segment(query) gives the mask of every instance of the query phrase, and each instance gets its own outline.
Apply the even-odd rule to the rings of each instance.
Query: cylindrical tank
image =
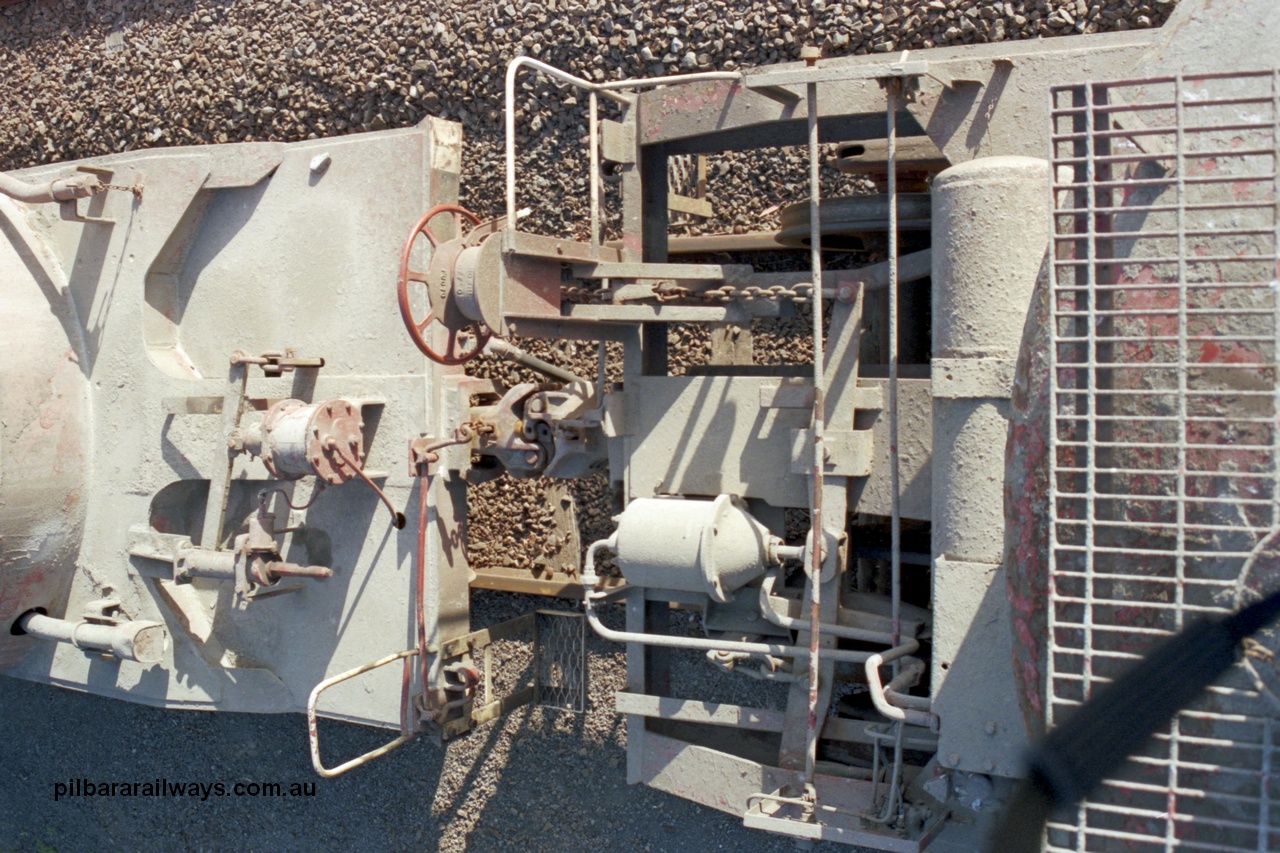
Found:
[[[1007,156],[975,160],[945,170],[935,179],[933,216],[932,485],[934,639],[931,678],[932,708],[939,718],[939,757],[944,766],[972,772],[1009,776],[1021,772],[1030,732],[1015,697],[1023,686],[1015,671],[1011,627],[1013,615],[1006,586],[1004,493],[1005,453],[1018,352],[1049,241],[1049,164],[1044,160]],[[1010,701],[987,705],[977,699],[981,696],[1006,696]]]
[[[70,302],[61,270],[50,252],[28,226],[19,205],[0,198],[0,313],[5,327],[0,336],[0,670],[14,665],[35,641],[10,633],[15,620],[23,613],[40,607],[52,615],[63,613],[82,533],[88,454],[88,370],[80,324]]]
[[[1048,162],[1031,158],[1007,156],[974,160],[943,171],[934,182],[933,263],[933,534],[934,552],[959,561],[998,563],[1001,559],[1004,531],[1002,502],[1004,450],[1012,376],[1031,297],[1048,242]]]
[[[721,603],[727,602],[731,593],[763,574],[781,542],[748,512],[742,500],[735,496],[722,495],[710,501],[678,498],[649,498],[633,500],[619,518],[616,539],[617,564],[628,583],[633,585],[702,593]]]
[[[362,426],[360,407],[349,400],[328,400],[309,405],[300,400],[288,399],[275,404],[266,414],[260,424],[250,428],[247,444],[252,452],[260,453],[267,468],[277,478],[289,480],[315,475],[332,484],[340,484],[356,476],[355,468],[364,458]]]

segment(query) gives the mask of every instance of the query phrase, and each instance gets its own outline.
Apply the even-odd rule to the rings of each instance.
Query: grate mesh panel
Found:
[[[1239,576],[1250,551],[1280,523],[1280,491],[1276,488],[1280,405],[1276,378],[1278,307],[1277,123],[1280,119],[1280,71],[1177,77],[1055,87],[1051,95],[1054,227],[1051,285],[1052,394],[1050,566],[1047,718],[1050,726],[1161,639],[1203,614],[1230,611],[1277,584],[1280,554],[1262,554],[1247,579]],[[1049,824],[1049,851],[1280,850],[1280,792],[1271,778],[1276,756],[1276,706],[1246,667],[1235,667],[1200,702],[1180,715],[1091,800]],[[1248,665],[1266,683],[1279,642],[1274,632],[1262,637]]]
[[[587,699],[585,643],[585,620],[581,613],[561,611],[544,610],[537,613],[536,634],[537,655],[536,700],[538,705],[579,713],[585,712]]]

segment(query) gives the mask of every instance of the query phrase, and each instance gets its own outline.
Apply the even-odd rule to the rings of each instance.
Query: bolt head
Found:
[[[947,757],[947,764],[953,767],[957,767],[961,761],[961,756],[957,753],[950,753]]]
[[[800,58],[808,64],[812,65],[821,58],[822,54],[821,47],[814,45],[806,45],[801,48],[800,54]]]
[[[837,291],[837,298],[842,302],[850,302],[854,297],[854,288],[850,285],[841,285]]]
[[[997,724],[993,719],[986,722],[984,727],[985,731],[988,735],[995,735],[998,729]]]

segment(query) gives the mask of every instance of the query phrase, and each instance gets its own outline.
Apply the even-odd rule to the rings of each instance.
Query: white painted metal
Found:
[[[234,605],[229,584],[204,578],[183,585],[167,579],[173,564],[130,555],[132,525],[151,525],[159,536],[185,537],[203,548],[228,548],[270,477],[260,461],[227,450],[241,389],[260,406],[284,398],[381,400],[366,467],[386,472],[383,488],[398,506],[406,505],[413,483],[403,464],[405,441],[441,416],[440,382],[404,334],[395,307],[396,258],[407,228],[432,202],[456,200],[460,137],[456,125],[430,120],[420,127],[290,145],[256,144],[132,152],[92,161],[114,173],[113,184],[146,184],[144,197],[113,190],[92,201],[94,215],[114,224],[66,222],[55,205],[25,206],[0,198],[0,298],[8,328],[0,338],[0,386],[5,407],[0,483],[0,600],[16,612],[4,612],[7,673],[164,706],[265,712],[300,711],[316,682],[412,644],[412,530],[392,530],[374,492],[358,481],[327,488],[309,509],[290,513],[274,495],[282,527],[302,528],[279,538],[285,560],[332,567],[330,580],[278,584],[292,592]],[[173,643],[160,664],[96,662],[69,645],[8,636],[8,624],[27,608],[44,607],[52,618],[79,612],[108,587],[127,618],[169,624]],[[319,713],[371,723],[400,724],[400,671],[335,686],[326,693]],[[286,351],[324,357],[327,365],[269,379],[255,366],[231,367],[231,352]],[[27,182],[46,182],[69,168],[61,164],[20,173]],[[295,505],[311,497],[313,477],[294,486]],[[319,176],[309,164],[322,151],[331,159]]]
[[[0,339],[0,447],[0,626],[0,670],[15,665],[36,643],[31,637],[10,636],[9,627],[22,613],[38,607],[58,616],[77,560],[83,528],[92,463],[91,400],[83,330],[71,301],[66,298],[66,278],[60,263],[26,218],[24,206],[0,197],[0,315],[6,324]]]
[[[931,678],[934,711],[940,717],[940,759],[945,765],[972,772],[1018,775],[1028,738],[1017,703],[974,703],[974,695],[1016,695],[1002,554],[1004,546],[1004,451],[1008,435],[1008,400],[1012,387],[1013,365],[1049,240],[1045,211],[1049,170],[1046,161],[1023,157],[996,157],[971,161],[943,171],[934,182],[933,401],[932,509],[934,632]],[[1002,388],[989,378],[965,382],[965,375],[993,371],[1009,383]]]
[[[749,582],[761,577],[769,566],[777,562],[777,550],[783,543],[749,513],[740,498],[722,494],[713,500],[687,500],[679,497],[639,499],[631,502],[617,520],[616,551],[619,568],[628,582],[635,585],[703,593],[722,603],[728,601],[730,594]]]

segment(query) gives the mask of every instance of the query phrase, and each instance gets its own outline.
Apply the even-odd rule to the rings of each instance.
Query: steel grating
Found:
[[[587,694],[587,680],[585,646],[585,620],[582,613],[541,609],[537,612],[536,633],[536,703],[542,706],[578,713],[586,712]]]
[[[1267,536],[1280,525],[1280,491],[1277,486],[1280,402],[1276,373],[1280,285],[1277,281],[1280,70],[1226,75],[1181,76],[1055,87],[1051,94],[1054,230],[1051,284],[1052,437],[1047,721],[1051,726],[1160,639],[1205,613],[1233,611],[1280,577],[1280,551],[1271,554]],[[1280,795],[1271,779],[1277,747],[1273,654],[1280,646],[1269,634],[1194,707],[1183,712],[1091,800],[1050,823],[1046,848],[1053,851],[1172,850],[1238,851],[1280,849]],[[1261,550],[1246,578],[1240,576],[1254,547]]]

